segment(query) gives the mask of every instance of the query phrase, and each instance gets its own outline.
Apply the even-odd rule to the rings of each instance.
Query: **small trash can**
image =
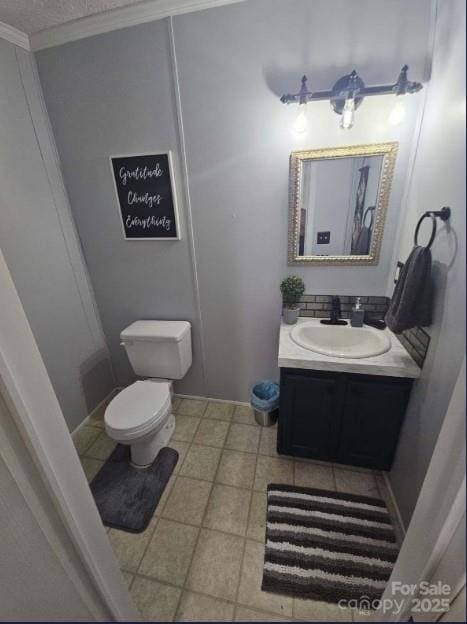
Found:
[[[271,426],[277,421],[279,410],[279,384],[268,380],[263,380],[255,383],[250,391],[250,402],[253,409],[256,422],[263,427]]]

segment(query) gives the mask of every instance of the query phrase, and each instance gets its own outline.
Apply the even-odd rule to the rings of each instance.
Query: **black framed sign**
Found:
[[[115,187],[118,200],[124,236],[128,240],[179,240],[179,225],[172,171],[171,152],[164,153],[121,156],[114,156],[110,158]]]

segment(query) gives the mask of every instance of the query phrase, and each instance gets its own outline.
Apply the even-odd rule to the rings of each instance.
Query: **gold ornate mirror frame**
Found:
[[[389,197],[398,146],[397,142],[361,145],[292,152],[290,158],[289,191],[289,223],[288,246],[288,265],[338,265],[351,266],[374,265],[378,264]],[[305,161],[313,160],[334,159],[363,156],[379,156],[383,156],[371,243],[368,255],[360,255],[300,256],[297,252],[299,243],[300,227],[300,202],[302,186],[303,165]]]

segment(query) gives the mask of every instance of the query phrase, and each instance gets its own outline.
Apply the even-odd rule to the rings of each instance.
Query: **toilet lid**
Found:
[[[159,383],[148,381],[136,381],[118,394],[110,403],[105,411],[104,419],[107,430],[116,432],[135,433],[140,429],[145,430],[148,426],[156,424],[158,420],[164,416],[170,403],[170,383]]]

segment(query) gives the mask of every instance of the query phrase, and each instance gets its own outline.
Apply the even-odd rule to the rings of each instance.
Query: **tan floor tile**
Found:
[[[323,489],[335,491],[333,469],[331,465],[327,466],[318,464],[299,462],[294,462],[294,484],[298,486]]]
[[[91,445],[86,452],[87,456],[105,461],[110,455],[116,446],[116,442],[107,436],[106,433],[102,432]]]
[[[204,413],[206,409],[207,402],[203,400],[189,399],[182,399],[180,404],[177,409],[177,413],[183,415],[197,417],[201,417]]]
[[[261,433],[259,449],[260,454],[269,456],[278,457],[277,448],[277,426],[271,427],[261,427]]]
[[[346,470],[334,467],[334,473],[337,491],[342,492],[359,495],[379,498],[379,493],[374,475],[371,473],[366,473]]]
[[[152,622],[169,622],[173,620],[181,593],[181,589],[166,585],[162,583],[146,579],[140,577],[136,577],[131,588],[130,593],[136,605],[145,621]]]
[[[170,493],[162,512],[162,517],[174,520],[180,522],[199,526],[201,524],[211,489],[212,484],[206,481],[201,481],[178,476],[175,483]]]
[[[200,417],[194,417],[177,414],[175,417],[176,426],[173,434],[171,440],[178,441],[182,441],[190,443],[194,437],[195,433],[200,421]]]
[[[199,530],[194,527],[163,519],[160,519],[157,525],[145,554],[138,569],[138,573],[147,576],[176,585],[183,585],[191,560]]]
[[[233,619],[234,605],[230,603],[214,598],[190,592],[184,592],[181,599],[175,620],[176,622],[193,621],[205,621],[209,622],[230,621]]]
[[[177,413],[178,412],[178,408],[180,407],[182,399],[176,396],[173,396],[172,399],[172,411],[173,413]]]
[[[100,430],[97,428],[84,425],[79,429],[72,434],[73,442],[77,451],[79,455],[84,455],[87,450],[100,434]]]
[[[193,444],[190,448],[180,469],[180,475],[210,481],[214,480],[221,453],[221,449]]]
[[[238,600],[238,603],[261,610],[273,612],[285,617],[292,617],[292,598],[276,594],[265,592],[261,589],[263,575],[264,553],[264,545],[247,539],[242,569]]]
[[[153,515],[160,516],[168,499],[170,493],[176,480],[176,475],[172,474],[170,478],[156,507]]]
[[[214,419],[226,421],[230,421],[232,417],[234,409],[234,405],[229,403],[209,402],[206,410],[204,414],[204,418]]]
[[[353,472],[361,472],[369,474],[372,474],[379,471],[374,471],[374,470],[366,467],[349,465],[335,462],[337,463],[332,464],[337,468],[343,469],[345,470],[349,470]],[[328,462],[324,462],[328,464],[330,463]],[[314,461],[316,460],[312,460],[310,461]],[[310,460],[305,460],[308,461]]]
[[[134,575],[124,571],[121,571],[123,577],[127,585],[129,588],[134,578]]]
[[[238,487],[250,488],[253,486],[256,463],[256,455],[248,453],[244,453],[236,451],[224,450],[221,457],[216,477],[217,482]]]
[[[187,442],[171,439],[168,445],[171,448],[175,449],[179,455],[178,460],[174,469],[173,474],[177,474],[182,466],[184,460],[190,444]]]
[[[83,457],[81,459],[81,463],[86,476],[89,483],[96,475],[104,464],[104,462],[93,458]]]
[[[334,464],[328,461],[314,459],[302,457],[294,456],[296,457],[293,457],[294,461],[301,463],[319,465],[321,465],[329,467],[329,466],[333,467],[335,465]]]
[[[250,406],[245,406],[237,405],[235,407],[232,420],[236,423],[241,424],[256,426],[258,426],[254,418],[253,410]]]
[[[269,483],[293,484],[293,462],[292,460],[262,456],[258,456],[257,463],[254,485],[254,490],[266,491]]]
[[[254,540],[264,543],[266,526],[267,500],[267,496],[265,492],[253,492],[250,508],[250,511],[247,530],[247,537]]]
[[[256,621],[265,622],[286,622],[290,620],[266,613],[265,612],[257,611],[241,606],[237,606],[235,613],[235,621],[244,622]]]
[[[255,453],[258,451],[260,428],[252,426],[233,423],[230,428],[225,445],[228,449],[246,452]]]
[[[238,535],[244,536],[246,532],[251,492],[250,490],[242,489],[219,484],[215,484],[211,492],[204,521],[203,526],[208,528]]]
[[[138,534],[122,531],[115,529],[110,529],[108,535],[110,543],[121,568],[125,571],[135,573],[139,565],[158,520],[154,517],[148,527],[144,532]]]
[[[224,421],[209,419],[203,419],[200,424],[194,438],[195,443],[218,447],[223,447],[230,424]]]
[[[340,608],[338,605],[320,601],[306,600],[294,598],[293,601],[294,618],[307,621],[332,622],[337,622],[341,621],[348,622],[352,622],[352,611],[348,608]]]
[[[244,540],[240,537],[209,530],[202,528],[186,583],[186,588],[216,597],[232,601],[235,599],[241,564]]]

